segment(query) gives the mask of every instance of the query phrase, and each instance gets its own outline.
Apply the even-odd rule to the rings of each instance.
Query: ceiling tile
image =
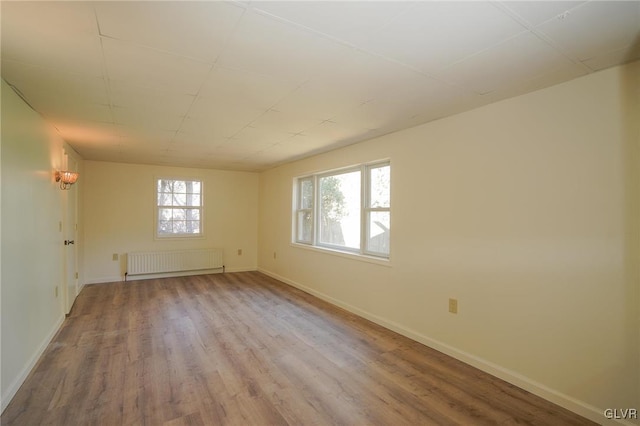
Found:
[[[215,154],[219,155],[228,156],[232,155],[241,158],[243,158],[249,155],[257,152],[271,145],[265,145],[260,147],[256,147],[256,145],[233,139],[229,139],[224,143],[216,147]]]
[[[219,143],[212,141],[198,141],[197,143],[191,142],[185,142],[175,141],[166,145],[166,149],[170,152],[185,157],[190,157],[193,159],[203,158],[213,153],[217,152],[224,143]]]
[[[246,127],[233,137],[233,141],[235,142],[254,146],[256,150],[264,149],[266,147],[274,145],[283,141],[291,137],[291,134],[275,131],[267,131],[260,128],[250,127]]]
[[[86,2],[2,2],[2,57],[54,70],[102,77],[100,42],[92,9]]]
[[[544,22],[554,18],[586,2],[583,1],[561,1],[556,0],[552,1],[500,1],[502,5],[516,14],[527,22],[530,26],[536,26]]]
[[[215,137],[210,135],[194,134],[182,132],[178,132],[172,139],[172,143],[178,144],[186,149],[197,148],[201,149],[206,148],[214,148],[227,142],[228,138]]]
[[[172,142],[175,135],[174,131],[161,130],[156,127],[152,128],[135,127],[127,126],[119,126],[121,130],[121,135],[119,139],[119,142],[127,146],[143,147],[143,146],[156,148],[165,146]]]
[[[312,83],[300,87],[294,91],[275,105],[274,109],[285,114],[295,114],[302,113],[310,119],[325,120],[333,117],[362,103],[363,99],[347,92],[336,90],[331,85],[317,84]]]
[[[256,3],[255,7],[273,15],[349,43],[357,44],[365,40],[375,31],[380,29],[397,15],[413,5],[413,2],[404,1],[398,2],[327,1],[307,1],[303,2],[287,1],[263,2]]]
[[[455,113],[467,110],[481,104],[481,97],[471,91],[440,82],[439,84],[424,86],[416,91],[416,96],[407,93],[402,97],[391,95],[374,99],[335,117],[333,121],[341,123],[348,123],[363,129],[388,131],[395,127],[394,123],[411,123],[412,126]]]
[[[624,46],[623,48],[596,55],[593,57],[582,62],[591,69],[595,71],[601,70],[620,64],[630,62],[634,60],[640,59],[640,43]]]
[[[110,105],[76,102],[72,103],[67,101],[63,98],[57,98],[45,101],[39,100],[33,106],[39,111],[43,111],[45,118],[54,122],[77,120],[109,123],[113,122]]]
[[[111,81],[109,85],[109,95],[110,101],[113,106],[118,107],[145,109],[156,111],[170,112],[178,116],[182,116],[186,115],[195,99],[195,95],[177,93],[154,89],[127,83],[122,81]]]
[[[298,85],[314,75],[318,75],[340,63],[352,53],[351,49],[343,45],[317,35],[293,25],[282,22],[272,17],[253,12],[247,12],[243,17],[237,29],[231,38],[227,47],[219,58],[218,64],[225,67],[264,74],[288,80]]]
[[[127,43],[105,38],[102,41],[109,80],[124,81],[129,84],[178,93],[196,95],[212,67],[208,64],[147,48],[143,48]]]
[[[492,48],[458,62],[440,73],[442,78],[482,94],[490,92],[506,85],[512,85],[517,82],[529,80],[543,73],[548,69],[554,69],[571,62],[546,43],[533,34],[526,33]],[[500,68],[494,65],[500,63]]]
[[[306,111],[287,112],[287,113],[275,110],[269,110],[251,123],[251,126],[261,131],[270,132],[279,132],[289,134],[294,134],[303,131],[320,123],[322,120],[311,117],[304,112]]]
[[[391,103],[384,100],[373,100],[357,107],[341,115],[335,117],[332,121],[340,123],[348,123],[361,131],[382,128],[399,119],[408,119],[420,112],[419,108],[401,104]]]
[[[363,135],[368,133],[369,129],[354,126],[349,123],[340,123],[331,121],[327,121],[306,130],[303,134],[309,137],[314,138],[322,139],[329,142],[329,144],[340,143],[340,142],[362,140]]]
[[[330,71],[307,82],[304,87],[325,93],[327,97],[332,94],[339,97],[353,101],[345,104],[348,108],[354,102],[361,103],[375,98],[398,99],[421,96],[442,83],[435,80],[407,66],[367,52],[355,52],[353,56],[343,64],[335,67]]]
[[[288,161],[331,150],[349,144],[347,143],[358,141],[358,139],[352,140],[339,141],[329,140],[323,136],[315,135],[301,134],[288,139],[282,143],[269,148],[264,152],[269,153],[278,152]]]
[[[486,95],[494,102],[500,100],[520,95],[576,78],[587,74],[587,70],[583,67],[577,64],[571,63],[565,63],[553,69],[548,69],[530,79],[515,82],[513,85],[503,87]]]
[[[279,144],[275,145],[264,151],[264,155],[276,155],[287,160],[296,157],[305,155],[312,150],[322,146],[321,142],[314,143],[309,137],[302,136],[298,136]]]
[[[535,29],[548,37],[570,55],[582,61],[587,61],[631,45],[637,44],[640,33],[640,1],[591,1],[573,9],[565,17],[550,20]]]
[[[117,126],[111,123],[88,122],[75,119],[66,121],[60,120],[55,123],[56,127],[65,141],[72,143],[74,148],[97,148],[103,145],[110,145],[119,140],[121,135],[121,129]]]
[[[523,26],[503,11],[488,2],[447,2],[436,1],[432,2],[423,2],[399,16],[365,43],[363,48],[425,71],[439,70],[463,58],[499,43],[525,30]]]
[[[143,46],[150,47],[210,63],[214,61],[223,48],[225,42],[235,27],[243,12],[243,8],[228,2],[148,2],[133,1],[129,2],[96,2],[95,7],[101,34],[108,37],[124,41],[129,41]],[[121,19],[124,15],[128,19]]]
[[[136,107],[113,107],[112,110],[115,123],[122,126],[146,129],[154,129],[170,131],[176,131],[179,129],[184,117],[173,114],[174,113],[164,111],[160,109],[151,109]]]
[[[250,103],[243,102],[238,99],[227,99],[215,97],[198,97],[190,109],[188,115],[189,118],[206,121],[207,120],[215,121],[219,119],[227,120],[233,123],[238,122],[248,124],[263,114],[266,111]]]
[[[100,77],[102,76],[100,43],[93,13],[90,3],[80,2],[2,2],[2,58],[15,60],[53,70],[77,73]]]
[[[10,60],[2,60],[2,78],[19,89],[30,103],[35,104],[42,100],[49,102],[63,99],[69,103],[84,103],[109,104],[104,78],[87,75],[60,72]]]
[[[637,41],[640,34],[640,3],[613,1],[579,2],[320,2],[0,2],[2,25],[2,77],[15,86],[82,156],[89,159],[245,170],[258,170],[419,124],[558,83],[640,57]]]
[[[259,109],[266,109],[272,106],[298,86],[296,84],[286,79],[273,77],[268,75],[216,66],[209,75],[200,92],[201,97],[217,98],[221,103],[233,102],[237,103],[241,102],[249,104]]]
[[[199,118],[187,117],[184,121],[177,136],[185,138],[195,138],[200,139],[204,137],[215,139],[222,139],[231,137],[244,128],[249,123],[242,121],[227,120],[224,116],[214,116],[210,118]]]

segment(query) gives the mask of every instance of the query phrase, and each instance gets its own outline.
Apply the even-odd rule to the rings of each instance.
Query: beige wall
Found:
[[[640,368],[638,205],[640,190],[637,173],[640,63],[615,68],[543,90],[273,169],[260,175],[259,269],[466,361],[603,423],[603,408],[638,407]],[[291,242],[292,181],[294,177],[315,171],[334,168],[390,157],[392,166],[392,257],[389,267],[293,246]],[[450,296],[459,300],[459,313],[455,316],[447,311]]]
[[[1,330],[0,334],[1,350],[1,386],[2,410],[15,393],[62,322],[63,318],[62,293],[63,240],[60,228],[64,195],[54,180],[54,170],[61,168],[63,142],[52,128],[45,124],[42,118],[32,110],[2,80],[1,143],[1,225],[2,229],[1,252]]]
[[[85,283],[117,281],[122,279],[125,269],[125,253],[136,251],[185,249],[209,247],[223,248],[225,253],[225,265],[228,271],[255,270],[257,266],[257,238],[258,174],[254,173],[182,168],[89,161],[85,161],[83,182],[84,188],[83,216],[84,222],[84,242],[83,247]],[[155,203],[155,177],[190,177],[202,179],[204,192],[204,239],[184,239],[156,240],[154,227]],[[111,260],[116,252],[119,256],[119,261]],[[237,249],[242,249],[242,255],[237,254]]]

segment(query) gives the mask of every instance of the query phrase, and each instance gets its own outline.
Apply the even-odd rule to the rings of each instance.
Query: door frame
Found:
[[[69,314],[79,292],[78,255],[78,188],[76,183],[68,189],[63,191],[62,233],[63,255],[63,289],[62,293],[63,299],[63,308],[65,315]],[[79,160],[65,148],[63,151],[63,162],[65,170],[70,170],[77,171],[79,166]],[[64,244],[65,240],[71,240],[75,242],[70,245]]]

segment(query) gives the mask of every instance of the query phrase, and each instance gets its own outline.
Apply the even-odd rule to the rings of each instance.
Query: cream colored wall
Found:
[[[254,173],[187,168],[182,168],[89,161],[84,162],[84,201],[83,205],[84,233],[83,255],[84,259],[85,283],[95,283],[122,280],[125,269],[125,253],[136,251],[184,249],[210,247],[224,248],[226,271],[256,270],[257,266],[257,236],[258,174]],[[156,240],[154,227],[155,203],[155,177],[190,177],[203,179],[204,193],[204,226],[205,238],[195,239]],[[117,252],[120,261],[113,261],[112,257]],[[242,255],[237,254],[237,249],[242,249]]]
[[[2,229],[1,250],[1,360],[1,387],[2,409],[7,405],[64,319],[62,308],[62,270],[63,254],[59,227],[62,220],[62,193],[53,179],[53,171],[60,168],[63,142],[51,127],[47,126],[39,115],[31,109],[2,80],[1,141],[1,225]],[[56,298],[56,286],[60,292]]]
[[[638,103],[640,63],[636,62],[441,120],[276,168],[260,174],[259,269],[506,379],[595,420],[604,423],[604,408],[638,408],[640,368],[638,277],[638,201],[640,197],[636,162],[628,160],[629,149],[638,152]],[[392,259],[389,267],[302,248],[291,244],[292,181],[294,177],[315,171],[334,168],[390,157],[392,166]],[[448,313],[449,297],[459,299],[459,314]]]

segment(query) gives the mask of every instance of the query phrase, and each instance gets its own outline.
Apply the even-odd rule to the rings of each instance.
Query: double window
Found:
[[[345,169],[297,178],[295,182],[295,193],[294,242],[354,253],[388,258],[390,253],[390,162],[385,162],[361,165]]]
[[[186,180],[157,178],[156,233],[157,237],[193,237],[202,236],[202,182],[198,180]]]

